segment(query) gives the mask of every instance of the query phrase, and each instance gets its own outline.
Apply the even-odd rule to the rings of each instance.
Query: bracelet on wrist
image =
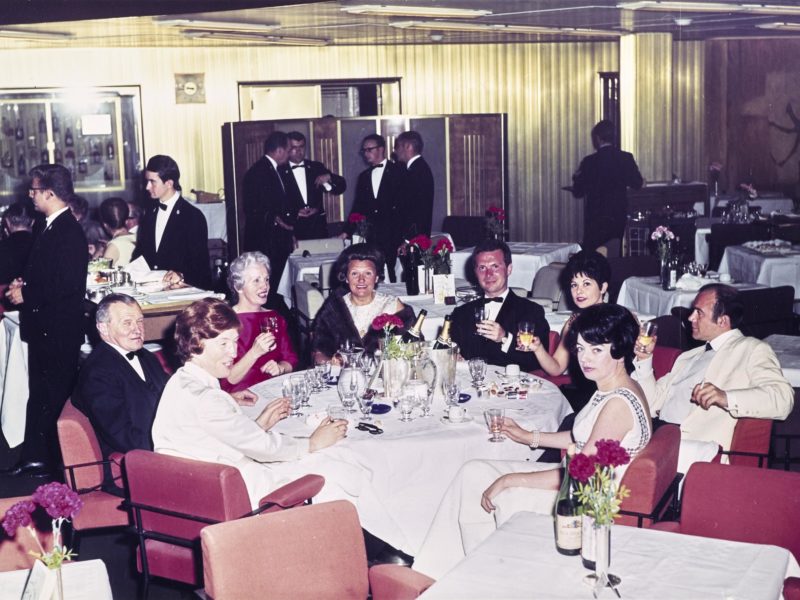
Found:
[[[532,432],[533,436],[529,446],[532,450],[538,449],[540,441],[540,431],[537,429],[533,429]]]

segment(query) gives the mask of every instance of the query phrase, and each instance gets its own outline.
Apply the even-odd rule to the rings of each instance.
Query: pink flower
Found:
[[[432,244],[432,240],[427,236],[423,234],[420,234],[409,240],[409,244],[416,245],[420,248],[420,250],[424,252],[431,248]]]
[[[506,213],[505,213],[504,209],[498,207],[493,205],[488,207],[487,212],[498,221],[504,221],[506,217]]]
[[[598,464],[604,467],[614,467],[628,464],[630,460],[630,456],[626,450],[622,448],[619,441],[615,440],[603,439],[596,442],[597,453],[595,458]]]
[[[386,313],[382,313],[373,319],[371,326],[374,330],[379,331],[382,329],[402,328],[404,324],[402,320],[396,315]]]
[[[83,505],[83,501],[79,497],[77,493],[70,489],[67,485],[55,482],[52,482],[38,487],[32,496],[32,501],[43,507],[52,518],[72,518],[77,515]]]
[[[569,464],[569,473],[573,478],[582,483],[586,483],[595,473],[595,458],[578,452],[571,460]]]
[[[445,238],[441,238],[434,249],[434,254],[443,254],[453,252],[453,247],[449,240]]]
[[[352,213],[349,215],[348,222],[351,223],[356,224],[362,222],[366,220],[366,218],[363,214],[357,213]]]
[[[722,169],[722,165],[719,161],[714,161],[709,164],[708,168],[709,172],[718,174],[721,170]]]
[[[19,527],[26,527],[32,524],[31,513],[35,511],[36,505],[30,500],[24,500],[14,504],[7,510],[2,523],[3,528],[9,537],[13,537]]]

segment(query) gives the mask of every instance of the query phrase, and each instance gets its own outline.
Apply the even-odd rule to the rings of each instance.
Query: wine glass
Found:
[[[399,404],[399,408],[401,415],[400,421],[407,422],[412,421],[411,413],[416,405],[417,401],[415,397],[409,394],[406,394],[401,397]]]
[[[277,316],[266,316],[261,322],[261,333],[270,333],[277,334],[278,325]]]
[[[478,302],[474,309],[474,315],[476,326],[486,319],[486,305],[482,302]],[[475,334],[480,335],[476,328]]]
[[[457,383],[449,383],[445,385],[446,400],[447,406],[458,406],[459,388]]]
[[[697,267],[698,273],[700,277],[705,278],[708,270],[708,264],[706,263],[697,263]]]
[[[636,342],[639,351],[650,353],[649,346],[657,337],[658,325],[652,321],[644,322],[640,327],[640,332]]]
[[[500,408],[492,408],[485,410],[484,417],[488,427],[492,435],[489,439],[490,442],[501,442],[506,439],[500,434],[504,417],[504,409]]]
[[[476,388],[483,384],[487,367],[486,362],[480,358],[474,358],[469,360],[468,364],[469,370],[473,385]]]
[[[358,403],[362,413],[362,421],[372,421],[372,417],[370,415],[372,407],[374,401],[374,397],[373,393],[365,393],[358,396]]]
[[[534,335],[534,324],[528,321],[519,321],[518,328],[517,338],[520,347],[528,351],[533,343]]]
[[[303,416],[299,409],[301,407],[305,392],[304,385],[300,383],[291,385],[293,391],[289,397],[291,410],[290,417],[299,417]]]
[[[342,405],[346,407],[350,413],[356,412],[354,408],[356,398],[360,396],[364,393],[366,386],[366,379],[363,374],[358,368],[347,367],[341,370],[337,389],[341,398]]]

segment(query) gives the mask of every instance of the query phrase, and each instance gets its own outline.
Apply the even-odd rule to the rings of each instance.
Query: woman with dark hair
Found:
[[[230,266],[228,278],[228,287],[232,291],[234,304],[233,309],[237,314],[241,325],[237,347],[236,359],[227,378],[221,381],[222,388],[229,392],[246,389],[264,380],[293,371],[298,361],[289,336],[286,321],[275,311],[263,308],[269,293],[270,261],[262,252],[247,252],[235,259]]]
[[[126,266],[130,263],[135,246],[135,236],[129,233],[126,224],[129,214],[128,204],[122,198],[112,197],[104,200],[99,207],[99,214],[102,225],[111,238],[106,247],[103,257],[111,259],[113,267]]]
[[[371,244],[354,244],[343,251],[334,266],[331,274],[348,287],[331,287],[331,292],[315,318],[313,345],[312,349],[314,361],[318,363],[333,359],[340,346],[347,340],[355,346],[364,347],[367,353],[373,352],[378,348],[379,333],[371,328],[373,319],[383,313],[395,314],[402,319],[407,328],[414,321],[414,311],[394,297],[376,290],[378,279],[384,268],[383,253]]]
[[[599,304],[585,309],[573,322],[568,343],[586,377],[597,384],[598,390],[576,417],[572,431],[549,433],[524,429],[511,418],[504,419],[503,431],[510,439],[535,449],[541,447],[565,449],[574,442],[578,451],[589,456],[596,453],[596,442],[603,439],[619,441],[632,458],[646,446],[651,436],[652,426],[648,406],[641,388],[630,376],[636,339],[639,331],[638,323],[628,310],[617,305]],[[461,470],[445,495],[413,568],[437,579],[510,516],[522,510],[550,513],[563,475],[557,465],[524,461],[469,461]],[[618,467],[614,476],[617,482],[622,478],[626,467]]]
[[[228,376],[236,354],[239,323],[236,313],[224,301],[208,298],[195,302],[178,315],[175,328],[175,338],[178,355],[184,363],[171,377],[162,394],[152,428],[152,438],[156,452],[203,461],[225,464],[237,468],[241,473],[253,508],[257,507],[261,498],[278,487],[309,473],[317,473],[325,477],[325,486],[314,499],[321,502],[345,498],[356,506],[363,527],[382,540],[398,547],[406,542],[378,499],[370,481],[372,475],[360,467],[349,449],[334,445],[346,435],[347,421],[324,418],[309,437],[294,438],[271,431],[272,427],[289,414],[288,399],[282,398],[271,401],[255,419],[244,414],[239,404],[253,404],[256,398],[251,392],[240,392],[237,398],[220,389],[219,380]]]

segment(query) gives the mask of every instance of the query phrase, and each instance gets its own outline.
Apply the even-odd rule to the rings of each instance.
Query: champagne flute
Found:
[[[517,338],[520,347],[529,350],[533,344],[534,336],[534,324],[528,321],[519,321],[518,328]]]
[[[484,417],[488,427],[492,435],[489,439],[490,442],[501,442],[506,439],[500,434],[503,422],[505,410],[502,408],[492,408],[485,410]]]
[[[368,422],[372,421],[372,417],[370,415],[372,408],[374,398],[372,393],[366,393],[358,396],[357,400],[362,413],[362,420]]]
[[[486,307],[484,303],[479,301],[476,305],[474,309],[474,315],[476,326],[475,335],[481,335],[477,330],[477,325],[486,319]]]
[[[657,337],[658,325],[652,321],[644,322],[640,327],[640,333],[637,339],[638,351],[650,353],[648,348],[654,341]]]
[[[485,360],[478,358],[474,358],[469,360],[468,364],[470,375],[472,379],[473,386],[477,388],[484,383],[487,366]]]

